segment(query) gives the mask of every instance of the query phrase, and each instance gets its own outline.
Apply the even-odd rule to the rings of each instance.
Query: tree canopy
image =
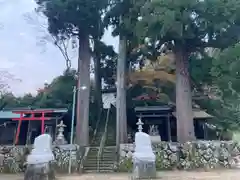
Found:
[[[170,1],[164,0],[156,0],[152,1],[146,1],[144,2],[140,12],[140,18],[136,29],[141,37],[147,37],[158,40],[162,43],[174,41],[174,47],[179,48],[184,48],[188,52],[193,52],[208,47],[225,48],[232,44],[235,44],[239,39],[239,33],[240,15],[239,17],[240,2],[236,0],[206,0],[202,1],[198,0],[186,0],[180,1],[174,0]]]
[[[101,28],[101,15],[106,7],[107,5],[107,1],[83,0],[70,0],[66,1],[58,0],[54,0],[50,1],[46,0],[35,0],[39,6],[38,10],[44,13],[48,20],[49,25],[48,28],[50,33],[59,36],[59,38],[68,38],[72,36],[79,36],[79,34],[91,35],[93,37],[99,36],[99,32],[103,33],[103,28]]]

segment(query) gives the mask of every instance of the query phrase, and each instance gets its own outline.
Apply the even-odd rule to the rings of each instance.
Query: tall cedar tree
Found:
[[[131,51],[136,45],[136,39],[132,30],[131,26],[137,19],[138,14],[132,11],[133,7],[132,1],[126,0],[109,0],[109,10],[105,16],[105,20],[106,26],[111,25],[114,29],[113,34],[114,36],[119,35],[119,48],[117,64],[117,109],[116,117],[117,121],[117,136],[116,138],[118,146],[121,143],[126,143],[127,139],[127,125],[126,108],[127,110],[126,103],[126,75],[127,69],[129,66],[130,61],[129,60],[129,55]]]
[[[193,125],[192,102],[189,69],[189,57],[194,53],[202,50],[208,47],[218,48],[223,49],[239,41],[240,19],[240,0],[234,0],[169,0],[139,0],[135,3],[142,4],[138,22],[136,27],[139,37],[143,38],[148,37],[161,42],[161,44],[168,42],[172,51],[174,52],[176,61],[176,73],[177,77],[176,82],[176,95],[177,117],[177,134],[179,142],[184,142],[195,139],[194,127]]]
[[[113,84],[115,84],[114,74],[115,70],[115,66],[111,66],[111,64],[115,65],[114,63],[114,59],[116,59],[116,54],[113,49],[113,46],[109,46],[104,43],[98,39],[97,39],[95,40],[94,41],[93,55],[94,63],[94,74],[95,80],[94,93],[94,102],[96,110],[98,111],[96,119],[101,118],[101,114],[103,106],[102,97],[102,80],[104,80],[106,84],[112,84],[111,82],[105,80],[114,79],[114,83]]]
[[[37,4],[39,5],[38,10],[42,12],[47,17],[49,26],[48,28],[49,32],[60,39],[68,39],[74,36],[78,37],[78,43],[79,47],[78,54],[78,82],[77,119],[77,123],[76,136],[77,144],[84,146],[88,146],[89,136],[89,106],[90,84],[90,62],[91,56],[89,38],[98,39],[99,35],[103,33],[103,27],[101,22],[101,18],[104,10],[107,6],[107,0],[43,0],[36,0]],[[84,86],[87,88],[82,88]]]

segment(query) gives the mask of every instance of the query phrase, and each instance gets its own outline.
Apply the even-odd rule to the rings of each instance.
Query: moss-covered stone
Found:
[[[133,166],[132,158],[128,158],[120,160],[118,169],[119,169],[120,172],[130,172],[132,170]]]
[[[0,146],[0,172],[3,173],[15,173],[24,172],[26,168],[26,159],[32,148],[31,147],[21,146]],[[70,154],[70,150],[65,148],[61,148],[60,146],[55,146],[53,149],[53,153],[55,157],[55,161],[52,164],[57,173],[64,173],[68,172],[69,160]],[[71,165],[72,169],[72,172],[79,172],[79,166],[85,149],[84,148],[80,148],[76,145],[74,145],[74,146],[71,150],[71,157],[72,161]]]
[[[230,168],[234,166],[234,159],[240,152],[240,147],[237,143],[230,141],[197,141],[195,142],[188,142],[183,144],[177,143],[166,142],[162,142],[158,144],[153,144],[153,149],[156,155],[156,166],[157,170],[169,170],[176,169],[191,170],[200,168],[207,170],[219,168]],[[119,172],[126,171],[132,171],[128,169],[133,167],[128,165],[131,164],[131,158],[129,155],[133,154],[134,149],[134,145],[127,144],[126,146],[122,145],[120,150],[121,160],[119,164]]]

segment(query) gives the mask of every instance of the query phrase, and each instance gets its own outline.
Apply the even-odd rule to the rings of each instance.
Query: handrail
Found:
[[[95,129],[93,135],[91,142],[91,145],[93,143],[96,137],[96,136],[99,126],[103,112],[102,108],[99,113],[98,118],[97,120]]]
[[[89,147],[85,147],[84,150],[85,151],[81,151],[80,149],[80,153],[81,153],[79,157],[83,157],[80,159],[80,163],[79,167],[80,169],[78,171],[82,170],[81,171],[83,170],[84,163],[88,155],[89,149]]]
[[[106,138],[107,136],[107,132],[109,117],[110,112],[111,108],[109,108],[107,112],[107,115],[105,124],[103,136],[102,136],[99,149],[98,151],[97,160],[97,166],[99,172],[100,157],[101,159],[102,152],[105,145]]]

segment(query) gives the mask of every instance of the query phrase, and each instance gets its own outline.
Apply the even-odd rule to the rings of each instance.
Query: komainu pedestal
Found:
[[[133,163],[133,178],[136,179],[149,179],[156,178],[156,167],[155,162],[151,162],[138,160]]]
[[[155,155],[152,150],[151,141],[149,135],[143,132],[137,132],[135,135],[135,151],[133,155],[133,179],[151,179],[156,178],[156,167],[155,162],[156,158]]]
[[[55,176],[54,169],[53,165],[50,163],[43,163],[41,164],[31,164],[27,166],[27,170],[25,172],[24,180],[55,180]]]
[[[54,159],[54,156],[52,152],[52,140],[51,136],[47,134],[44,134],[37,137],[34,142],[34,148],[27,158],[27,168],[25,172],[24,180],[55,180],[54,168],[53,167],[52,163]]]

